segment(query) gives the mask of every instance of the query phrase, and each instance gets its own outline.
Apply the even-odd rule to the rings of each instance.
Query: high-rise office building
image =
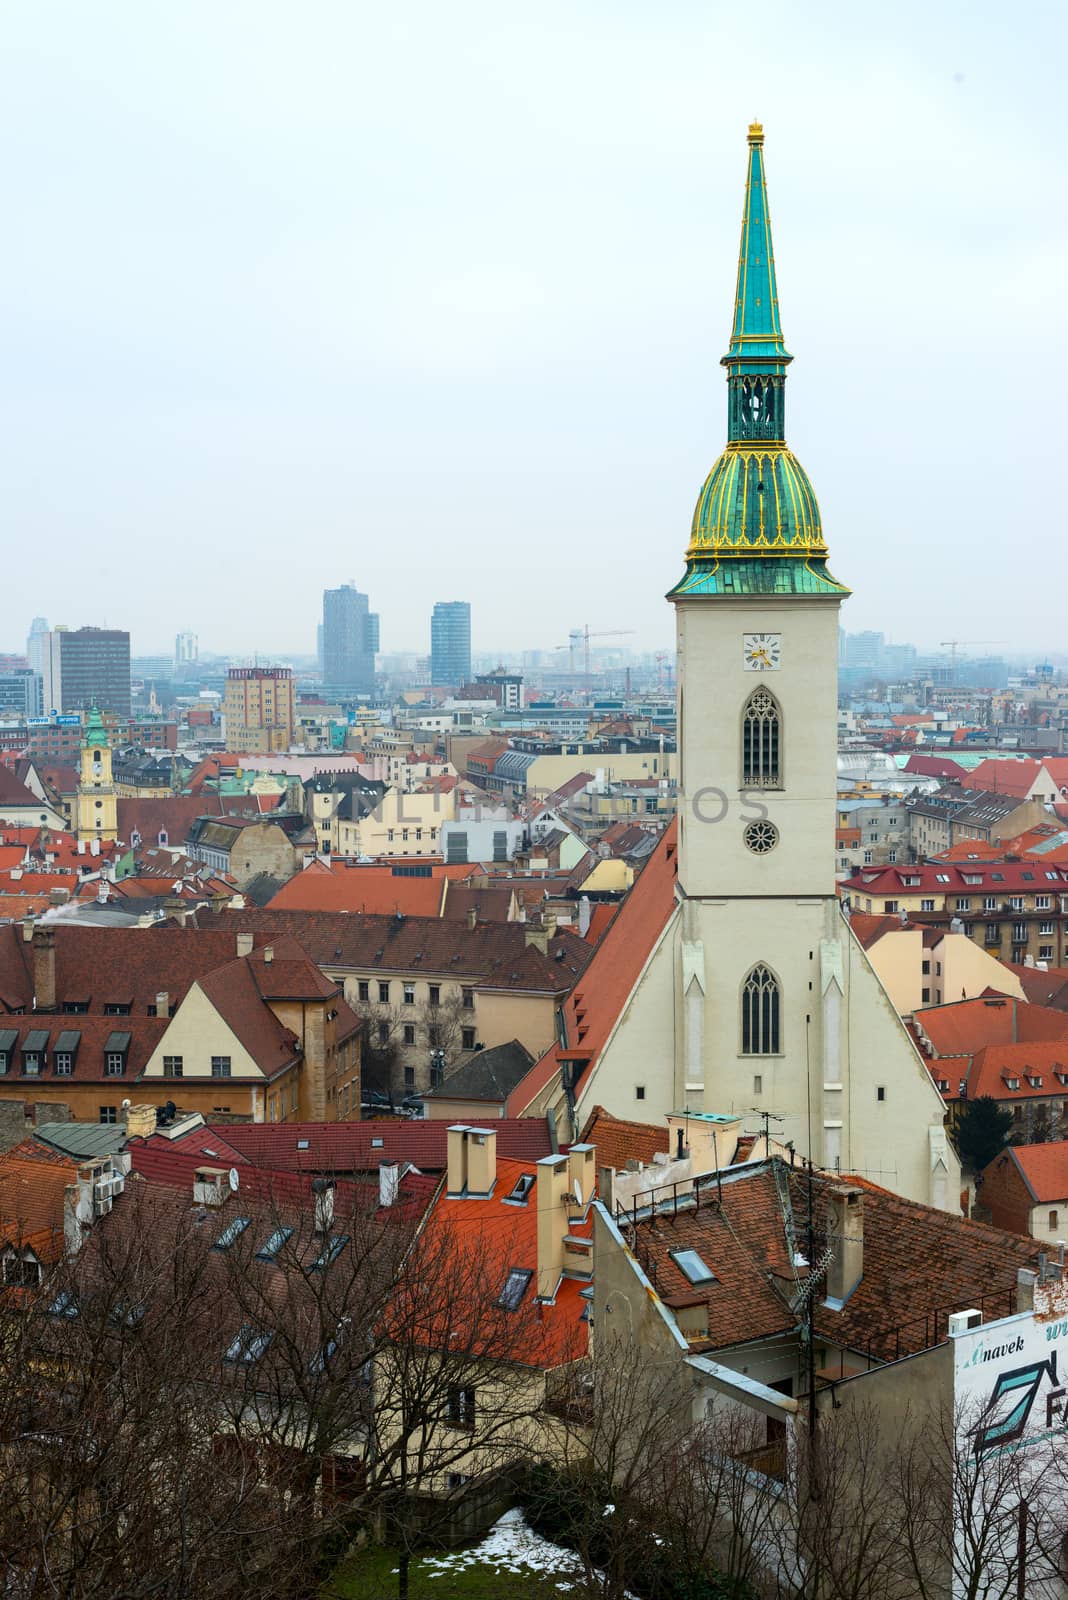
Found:
[[[229,669],[226,680],[224,703],[224,730],[228,750],[240,753],[270,753],[287,751],[293,742],[294,734],[295,702],[293,674],[289,667],[252,667]]]
[[[436,686],[459,687],[471,679],[471,609],[468,601],[437,602],[433,609],[431,621],[431,684]]]
[[[95,705],[101,710],[120,718],[129,718],[131,711],[130,636],[127,631],[89,627],[74,630],[58,627],[44,635],[45,642],[43,668],[43,707],[45,714],[55,711],[63,713],[83,712]]]
[[[198,637],[196,633],[188,631],[178,632],[175,641],[175,662],[178,666],[198,661]]]
[[[33,619],[27,641],[26,657],[30,668],[39,675],[43,675],[47,636],[49,632],[47,618],[38,616]]]
[[[368,596],[358,591],[354,582],[323,592],[323,671],[324,689],[341,693],[372,693],[374,688],[375,656],[380,647],[379,616],[370,612]]]

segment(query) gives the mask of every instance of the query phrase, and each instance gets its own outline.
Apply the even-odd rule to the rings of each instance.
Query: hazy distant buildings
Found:
[[[0,656],[0,718],[17,718],[21,721],[27,718],[40,716],[42,709],[41,675],[34,671],[24,657],[10,656]]]
[[[357,590],[353,583],[323,592],[323,689],[340,693],[373,693],[375,679],[375,656],[380,644],[378,615],[370,612],[368,596]]]
[[[295,705],[293,674],[291,668],[275,667],[230,668],[227,675],[224,699],[224,734],[228,751],[242,754],[286,752],[294,740]]]
[[[130,634],[126,631],[93,627],[73,629],[58,627],[43,634],[43,712],[75,713],[87,710],[95,704],[101,710],[119,718],[129,718],[131,710]]]
[[[196,633],[187,631],[176,634],[174,660],[177,667],[197,662],[199,657],[198,638]]]
[[[468,601],[436,602],[431,619],[431,682],[433,686],[458,687],[469,681],[471,674],[471,609]]]

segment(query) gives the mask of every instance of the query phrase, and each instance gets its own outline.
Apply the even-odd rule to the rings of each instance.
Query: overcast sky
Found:
[[[669,644],[674,620],[662,594],[679,578],[695,497],[725,438],[724,377],[750,118],[762,118],[784,330],[795,359],[787,392],[788,439],[814,480],[836,575],[854,589],[843,623],[925,643],[951,638],[1064,649],[1067,239],[1063,3],[720,4],[710,0],[543,0],[537,7],[473,0],[125,3],[7,4],[0,33],[0,136],[5,154],[0,289],[4,606],[0,648],[21,649],[30,618],[130,627],[135,654],[170,649],[176,629],[195,628],[206,650],[310,652],[324,588],[354,578],[381,614],[382,650],[427,649],[434,600],[470,599],[476,650],[558,645],[572,627],[633,629],[638,650]]]

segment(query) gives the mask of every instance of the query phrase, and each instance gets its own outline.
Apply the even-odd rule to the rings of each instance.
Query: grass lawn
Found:
[[[520,1600],[558,1600],[577,1589],[575,1556],[530,1531],[518,1510],[507,1513],[480,1543],[455,1551],[427,1555],[413,1560],[410,1570],[409,1600]],[[340,1565],[320,1591],[320,1600],[389,1600],[397,1594],[397,1552],[389,1547],[368,1546]]]

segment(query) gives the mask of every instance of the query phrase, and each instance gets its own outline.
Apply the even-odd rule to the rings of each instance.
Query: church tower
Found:
[[[763,129],[749,127],[746,189],[731,339],[726,356],[728,438],[697,499],[683,577],[670,593],[677,620],[679,769],[678,906],[672,1006],[675,1040],[674,1110],[771,1116],[771,1132],[826,1168],[858,1172],[916,1198],[946,1204],[956,1163],[946,1151],[941,1098],[840,911],[834,874],[839,609],[849,591],[830,573],[817,500],[808,476],[786,444],[785,403],[789,354],[783,340],[765,177]]]
[[[94,703],[84,729],[80,759],[80,774],[77,801],[77,837],[80,842],[95,839],[113,842],[117,836],[117,801],[112,772],[112,753],[107,729]]]

